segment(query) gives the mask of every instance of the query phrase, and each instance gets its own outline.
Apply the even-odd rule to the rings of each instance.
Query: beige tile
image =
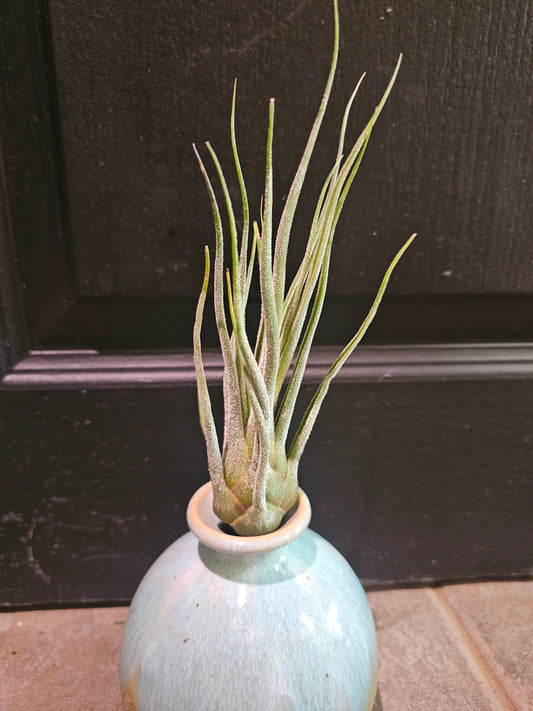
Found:
[[[2,711],[117,711],[121,708],[118,675],[120,647],[124,622],[127,614],[127,608],[91,609],[39,611],[0,614],[0,695]]]
[[[533,709],[533,581],[526,582],[518,581],[449,586],[441,590],[467,632],[477,646],[482,656],[504,688],[515,708],[524,711]]]
[[[433,591],[426,589],[375,592],[370,594],[369,599],[376,623],[378,638],[379,664],[379,692],[374,711],[501,711],[502,707],[475,661],[463,644],[450,621],[449,617]]]

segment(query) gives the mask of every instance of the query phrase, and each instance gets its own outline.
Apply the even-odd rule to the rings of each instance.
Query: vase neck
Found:
[[[206,546],[217,551],[230,554],[263,553],[281,548],[299,537],[308,527],[311,516],[311,509],[309,501],[305,493],[300,488],[298,502],[294,513],[275,531],[263,535],[246,537],[237,535],[233,535],[222,530],[220,521],[213,511],[213,495],[212,486],[210,482],[200,488],[192,497],[187,510],[187,519],[189,527],[193,534]]]

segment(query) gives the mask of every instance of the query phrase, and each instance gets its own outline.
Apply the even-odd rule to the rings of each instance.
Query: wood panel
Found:
[[[253,203],[257,209],[262,187],[266,97],[278,96],[277,157],[278,214],[303,143],[304,128],[311,122],[327,67],[331,43],[331,6],[329,0],[318,3],[223,3],[161,2],[156,8],[124,0],[88,6],[76,0],[50,0],[49,6],[36,2],[3,6],[1,43],[3,108],[0,119],[4,184],[2,247],[5,359],[12,365],[28,347],[189,348],[190,325],[202,272],[203,244],[213,239],[210,210],[191,148],[192,141],[210,137],[228,166],[227,120],[233,75],[240,76],[238,130]],[[358,73],[367,67],[369,76],[353,116],[354,129],[369,115],[399,51],[406,50],[398,84],[373,138],[373,144],[338,229],[326,323],[317,336],[322,344],[345,341],[351,334],[397,245],[413,229],[421,234],[393,277],[384,314],[369,334],[369,342],[526,341],[533,337],[530,221],[531,97],[522,67],[530,65],[532,40],[531,23],[524,0],[475,6],[406,0],[383,12],[369,2],[342,2],[343,34],[338,80],[321,138],[322,148],[311,166],[310,184],[297,217],[290,271],[301,249],[314,195],[329,165],[343,103]],[[217,337],[207,328],[205,341],[214,346]]]
[[[275,141],[276,209],[279,213],[321,94],[328,70],[332,39],[332,2],[283,2],[164,0],[156,5],[124,0],[89,5],[78,0],[50,0],[59,103],[80,294],[87,296],[144,297],[194,297],[202,276],[203,244],[213,239],[210,210],[190,144],[210,139],[232,176],[228,129],[232,79],[239,76],[237,129],[255,215],[261,198],[268,97],[278,99]],[[530,225],[531,217],[531,95],[526,67],[531,66],[532,26],[527,0],[471,3],[405,0],[382,7],[371,0],[341,1],[342,41],[338,80],[296,226],[292,269],[312,214],[312,202],[334,159],[336,138],[344,103],[363,70],[369,72],[352,115],[350,136],[363,126],[388,80],[400,51],[406,54],[398,82],[373,136],[361,173],[339,228],[333,262],[332,296],[352,297],[371,294],[390,257],[413,230],[421,236],[392,282],[392,295],[532,294]]]

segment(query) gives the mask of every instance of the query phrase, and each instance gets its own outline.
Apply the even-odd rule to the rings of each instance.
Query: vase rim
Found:
[[[225,533],[220,527],[221,522],[213,510],[213,492],[211,482],[207,482],[195,492],[190,501],[187,510],[187,523],[192,533],[203,543],[212,549],[233,554],[260,553],[276,549],[286,545],[302,534],[308,527],[311,516],[311,506],[307,496],[302,489],[298,489],[298,501],[294,513],[277,529],[271,533],[255,536],[242,536]]]

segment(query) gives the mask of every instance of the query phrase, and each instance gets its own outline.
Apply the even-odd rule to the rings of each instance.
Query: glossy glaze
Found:
[[[156,561],[143,580],[133,600],[125,630],[121,663],[121,682],[127,708],[148,711],[227,711],[241,709],[248,711],[366,711],[372,707],[377,677],[376,642],[372,617],[361,584],[342,556],[323,538],[306,528],[310,514],[309,503],[302,491],[296,515],[278,531],[249,541],[263,552],[246,552],[247,540],[219,532],[216,518],[209,513],[209,484],[194,496],[188,513],[189,523],[196,534],[188,533],[176,541]],[[202,519],[199,525],[191,516],[191,510]],[[211,548],[196,537],[206,540],[205,527]]]

